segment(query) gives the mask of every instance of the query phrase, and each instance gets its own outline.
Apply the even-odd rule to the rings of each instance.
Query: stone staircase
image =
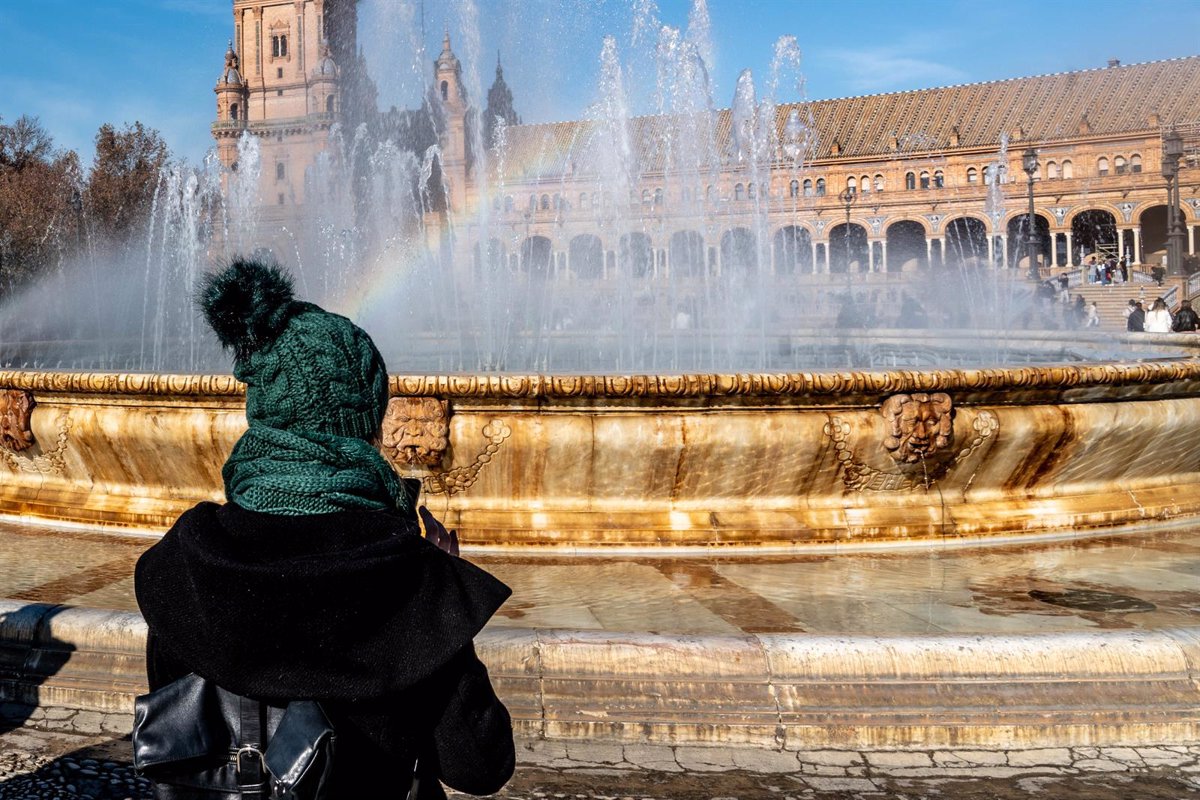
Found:
[[[1082,295],[1088,303],[1095,302],[1100,320],[1100,330],[1124,331],[1126,326],[1125,309],[1130,299],[1140,300],[1147,311],[1154,299],[1160,296],[1165,298],[1174,313],[1187,292],[1186,279],[1167,277],[1161,287],[1141,273],[1132,273],[1130,283],[1108,285],[1085,283],[1078,283],[1075,274],[1069,288],[1072,304],[1076,295]],[[1078,267],[1073,271],[1078,274]]]

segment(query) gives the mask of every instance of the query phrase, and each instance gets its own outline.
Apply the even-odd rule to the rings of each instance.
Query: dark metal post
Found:
[[[849,228],[851,215],[851,209],[857,198],[857,194],[848,187],[837,196],[845,208],[846,213],[845,238],[845,267],[849,285],[850,265],[851,261],[850,252]]]
[[[1038,261],[1036,230],[1036,221],[1034,201],[1034,176],[1038,168],[1037,150],[1030,148],[1024,152],[1022,159],[1022,166],[1028,177],[1028,198],[1029,204],[1028,211],[1026,237],[1026,251],[1029,264],[1029,278],[1036,281],[1041,279]]]
[[[1169,275],[1176,276],[1183,275],[1184,233],[1181,222],[1182,218],[1178,179],[1179,161],[1184,152],[1182,136],[1173,129],[1163,135],[1162,173],[1167,183],[1168,196],[1167,211],[1167,271]]]

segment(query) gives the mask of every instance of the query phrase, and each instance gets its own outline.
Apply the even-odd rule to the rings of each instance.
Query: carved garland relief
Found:
[[[947,453],[953,442],[953,402],[945,393],[923,394],[897,394],[884,401],[880,410],[887,428],[880,446],[897,466],[892,469],[882,469],[872,466],[857,456],[851,444],[852,425],[834,414],[824,427],[824,433],[833,443],[835,457],[841,468],[843,482],[848,492],[884,492],[907,491],[918,488],[929,489],[953,467],[976,451],[995,435],[999,428],[999,422],[995,414],[987,410],[980,411],[971,422],[971,437],[957,452]]]

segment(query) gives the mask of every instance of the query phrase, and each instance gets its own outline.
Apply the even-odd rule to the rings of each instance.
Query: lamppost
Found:
[[[1030,148],[1023,152],[1022,161],[1022,166],[1028,177],[1028,198],[1029,202],[1026,235],[1026,252],[1029,263],[1029,276],[1031,280],[1039,281],[1041,277],[1038,262],[1034,200],[1034,176],[1039,166],[1037,150]]]
[[[1167,182],[1168,197],[1167,210],[1167,270],[1170,275],[1183,275],[1182,261],[1184,232],[1182,228],[1178,178],[1179,161],[1184,151],[1182,136],[1173,128],[1162,136],[1163,153],[1162,158],[1162,174]]]
[[[838,196],[845,209],[846,215],[846,219],[844,235],[845,245],[845,268],[847,275],[847,280],[848,288],[850,285],[850,265],[851,261],[850,232],[850,225],[851,209],[857,199],[857,193],[847,186]]]

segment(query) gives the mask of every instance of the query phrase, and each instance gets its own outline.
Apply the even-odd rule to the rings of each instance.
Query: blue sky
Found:
[[[717,105],[728,106],[739,71],[750,68],[762,86],[779,36],[794,35],[803,54],[802,69],[807,96],[814,99],[901,90],[1103,66],[1110,57],[1129,63],[1200,54],[1200,3],[1171,0],[1077,2],[1066,0],[879,2],[875,0],[708,0],[714,50],[713,75]],[[9,122],[24,113],[39,116],[61,146],[77,149],[90,162],[94,133],[101,124],[140,121],[163,132],[175,152],[196,162],[211,144],[207,130],[216,106],[212,88],[221,68],[232,19],[230,0],[0,0],[0,116]],[[483,90],[491,83],[496,52],[500,49],[519,113],[529,122],[578,117],[595,98],[602,36],[615,35],[631,77],[636,111],[650,111],[654,81],[651,44],[632,42],[635,18],[686,28],[691,0],[425,0],[425,54],[418,58],[420,0],[361,0],[362,44],[379,82],[384,103],[411,104],[448,27],[460,58],[477,71]],[[790,81],[779,99],[793,99],[802,90]]]

